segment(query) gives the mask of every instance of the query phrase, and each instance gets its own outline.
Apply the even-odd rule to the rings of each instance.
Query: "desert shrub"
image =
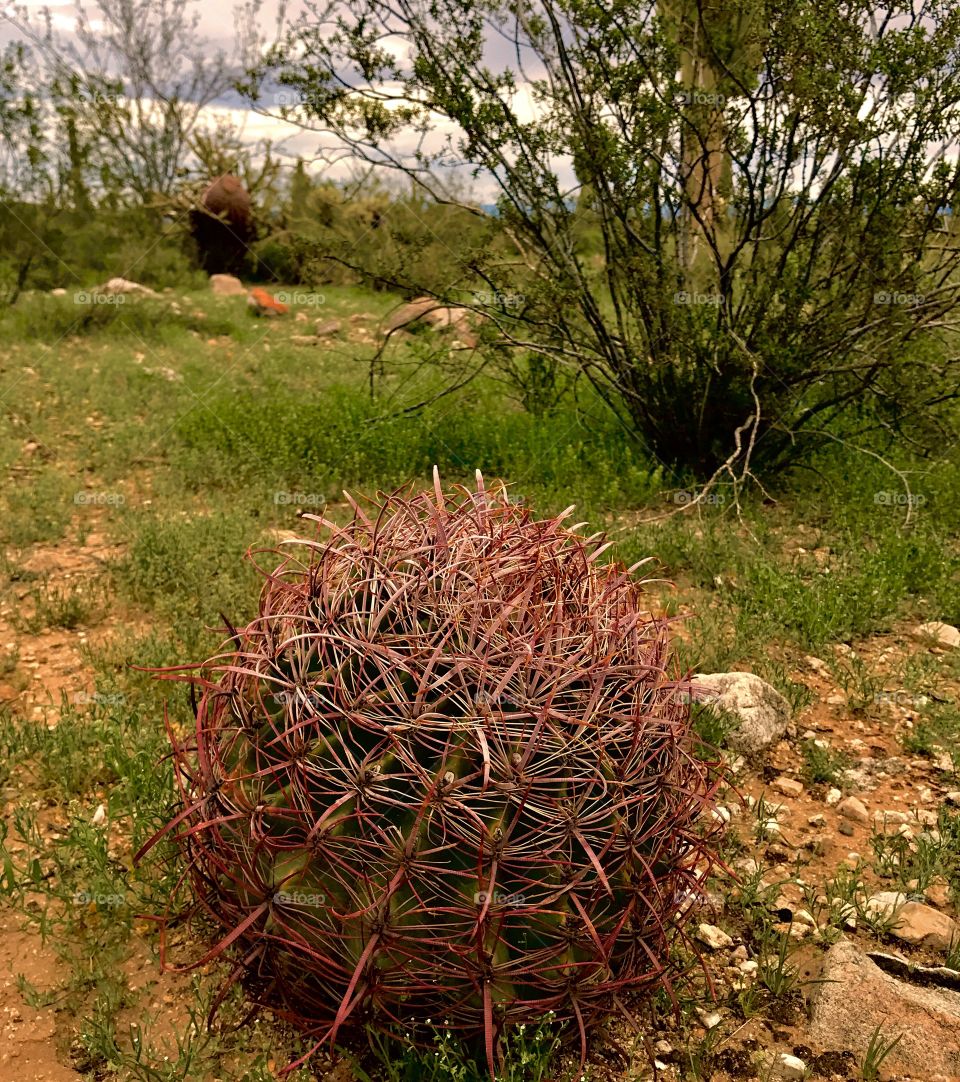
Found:
[[[357,270],[456,302],[481,279],[496,294],[521,293],[525,303],[503,314],[513,338],[539,347],[583,372],[660,461],[710,479],[719,471],[747,481],[751,466],[770,475],[839,437],[862,441],[867,433],[907,436],[934,448],[955,433],[956,351],[949,327],[960,296],[960,258],[955,211],[960,197],[953,118],[960,103],[960,18],[949,0],[923,6],[850,0],[827,7],[815,0],[786,5],[670,3],[636,0],[614,6],[531,2],[519,18],[510,3],[361,0],[331,29],[312,8],[264,58],[259,76],[311,105],[298,118],[338,137],[344,148],[423,192],[441,195],[428,220],[415,198],[390,210],[390,228],[354,250]],[[497,213],[450,244],[468,219],[430,169],[442,164],[495,186]],[[516,48],[491,56],[486,46],[490,26],[515,24]],[[410,59],[401,66],[373,28],[384,28]],[[527,58],[544,73],[527,94],[513,92],[530,78]],[[418,133],[439,127],[444,134],[428,152]],[[503,249],[484,229],[511,239]]]

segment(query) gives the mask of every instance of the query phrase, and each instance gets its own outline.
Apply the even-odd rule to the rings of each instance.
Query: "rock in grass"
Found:
[[[343,325],[339,319],[319,319],[314,322],[315,335],[319,338],[334,336],[340,333]]]
[[[960,628],[938,621],[934,621],[918,625],[913,632],[913,638],[925,643],[931,643],[942,648],[954,649],[960,646]]]
[[[727,734],[724,742],[727,747],[740,754],[751,756],[760,754],[783,737],[790,722],[791,710],[789,703],[775,688],[754,674],[743,672],[697,674],[693,679],[693,694],[697,700],[718,708],[736,719],[735,727]]]
[[[240,279],[233,275],[227,274],[212,274],[209,280],[211,290],[215,296],[227,296],[244,295],[246,290]]]
[[[91,292],[100,295],[136,294],[153,296],[157,295],[154,290],[141,284],[115,276]]]
[[[408,329],[416,323],[424,323],[438,329],[453,329],[459,340],[470,348],[478,343],[471,322],[475,315],[470,310],[455,306],[448,306],[431,297],[418,297],[401,306],[388,315],[383,324],[383,333],[389,335],[401,329]]]
[[[811,1021],[808,1037],[811,1044],[830,1049],[854,1049],[861,1057],[878,1030],[886,1042],[900,1038],[884,1063],[885,1070],[929,1082],[938,1077],[944,1080],[960,1078],[960,992],[945,988],[929,987],[896,978],[884,972],[852,943],[844,938],[826,953],[818,979],[811,984]]]
[[[733,947],[733,940],[729,935],[717,926],[706,923],[701,923],[698,928],[696,938],[705,945],[712,950],[718,950]]]

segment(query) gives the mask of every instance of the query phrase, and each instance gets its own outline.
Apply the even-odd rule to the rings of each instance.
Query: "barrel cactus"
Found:
[[[583,1034],[629,992],[646,992],[671,978],[670,941],[680,931],[712,856],[703,827],[716,782],[713,766],[698,758],[690,727],[688,683],[669,671],[667,622],[645,610],[643,588],[623,566],[599,562],[604,545],[564,524],[568,514],[542,521],[478,475],[476,488],[411,494],[409,489],[354,507],[352,521],[340,527],[317,516],[317,538],[290,542],[281,566],[266,574],[257,617],[236,631],[227,649],[189,677],[200,689],[194,733],[174,746],[182,807],[166,829],[183,851],[197,903],[222,931],[203,960],[225,954],[248,976],[253,994],[322,1043],[347,1024],[385,1027],[425,1020],[485,1039],[489,1060],[502,1027],[553,1013]]]

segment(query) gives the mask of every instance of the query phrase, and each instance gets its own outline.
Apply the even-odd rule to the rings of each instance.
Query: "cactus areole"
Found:
[[[490,1066],[502,1027],[554,1013],[582,1033],[635,992],[648,992],[671,979],[670,949],[712,860],[702,825],[717,782],[713,766],[698,759],[689,723],[688,683],[669,673],[667,622],[648,613],[633,568],[599,562],[605,544],[564,524],[568,513],[540,521],[510,498],[503,484],[443,492],[435,473],[435,492],[382,495],[343,527],[316,516],[318,539],[289,542],[283,564],[266,575],[257,617],[236,632],[227,651],[192,673],[168,673],[201,688],[193,735],[174,744],[182,809],[145,849],[167,833],[182,851],[197,904],[221,930],[217,944],[194,965],[224,954],[247,977],[255,997],[323,1043],[349,1023],[385,1027],[429,1020],[485,1040]]]

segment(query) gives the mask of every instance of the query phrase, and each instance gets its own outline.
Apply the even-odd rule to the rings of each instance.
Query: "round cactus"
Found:
[[[255,975],[258,998],[323,1042],[349,1022],[386,1026],[426,1019],[485,1038],[488,1058],[501,1027],[553,1012],[585,1032],[629,991],[648,991],[671,978],[670,941],[681,927],[712,857],[700,822],[716,787],[713,766],[698,759],[690,727],[688,683],[669,672],[667,622],[648,613],[634,570],[598,561],[605,545],[564,525],[567,514],[541,521],[510,499],[503,484],[487,489],[479,475],[475,491],[400,493],[382,498],[342,527],[317,517],[318,539],[292,542],[282,566],[266,575],[257,618],[236,632],[228,651],[203,665],[194,735],[175,749],[182,808],[167,828],[184,851],[197,902],[223,933],[204,961],[226,952],[240,973]]]

